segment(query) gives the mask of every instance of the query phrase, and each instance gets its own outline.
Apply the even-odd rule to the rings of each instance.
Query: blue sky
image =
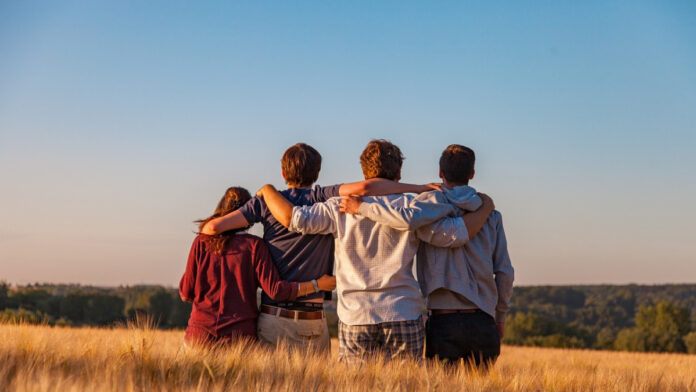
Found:
[[[444,147],[453,142],[473,147],[478,154],[477,176],[471,184],[492,196],[503,214],[519,284],[693,282],[696,276],[694,244],[696,136],[696,6],[690,2],[252,2],[223,4],[198,2],[0,2],[0,222],[0,279],[21,283],[43,281],[105,284],[178,283],[193,234],[192,220],[209,215],[227,185],[241,185],[253,190],[268,182],[283,186],[278,160],[287,146],[305,140],[325,156],[319,184],[360,180],[358,156],[370,138],[388,138],[405,152],[404,181],[415,182],[437,181],[437,158]]]

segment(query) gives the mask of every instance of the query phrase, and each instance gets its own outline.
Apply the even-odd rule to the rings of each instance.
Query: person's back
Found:
[[[502,215],[496,209],[490,215],[479,232],[464,246],[459,248],[439,248],[423,242],[417,253],[419,261],[417,265],[418,279],[423,293],[428,299],[428,309],[449,309],[462,303],[462,299],[453,302],[454,297],[465,297],[464,303],[469,302],[502,322],[509,307],[510,292],[498,293],[498,283],[502,287],[511,289],[511,283],[514,272],[510,264],[502,221]],[[450,203],[458,209],[457,215],[461,216],[477,208],[476,191],[468,186],[459,186],[421,195],[420,200],[437,203]]]
[[[289,228],[304,233],[313,232],[319,228],[334,235],[336,239],[336,271],[338,302],[337,309],[339,318],[345,325],[361,325],[418,319],[423,306],[421,293],[413,273],[413,259],[418,248],[419,241],[414,233],[407,231],[399,231],[357,215],[339,213],[339,198],[334,198],[314,208],[297,209]],[[372,202],[399,207],[407,205],[412,196],[408,195],[382,196],[364,197]],[[323,226],[330,220],[331,227]],[[331,213],[331,217],[324,216]]]
[[[262,197],[254,197],[239,210],[249,223],[263,223],[263,236],[282,279],[290,281],[308,281],[324,274],[332,274],[334,266],[334,248],[333,237],[326,235],[304,235],[290,231],[276,220],[268,209]],[[305,206],[324,201],[338,194],[339,185],[327,187],[317,186],[313,189],[293,187],[279,192],[295,206]],[[301,298],[302,301],[316,300],[320,303],[324,297],[324,293],[315,293]],[[262,293],[262,304],[278,306],[278,302],[271,299],[267,294]]]
[[[465,246],[449,249],[432,246],[426,243],[421,244],[418,253],[418,279],[422,292],[427,298],[427,306],[431,314],[426,329],[426,355],[456,362],[462,359],[466,361],[473,360],[477,364],[489,365],[499,354],[506,313],[509,309],[514,272],[509,258],[501,214],[494,210]],[[440,176],[444,179],[443,191],[434,191],[420,194],[414,201],[420,205],[450,205],[455,207],[456,216],[466,217],[467,213],[480,207],[481,201],[475,190],[467,185],[474,174],[474,152],[465,146],[451,145],[443,152],[440,162]],[[410,212],[367,203],[360,206],[360,213],[373,220],[397,228],[407,227],[411,219]]]
[[[220,337],[241,335],[256,339],[256,321],[258,314],[256,299],[257,276],[255,267],[258,258],[269,257],[262,239],[245,233],[237,233],[228,240],[222,252],[218,254],[211,249],[214,238],[200,234],[196,237],[192,246],[192,264],[180,281],[180,290],[193,304],[189,323],[189,327],[201,329],[211,335]],[[290,298],[293,292],[288,291],[279,298]],[[271,293],[276,296],[276,292]]]

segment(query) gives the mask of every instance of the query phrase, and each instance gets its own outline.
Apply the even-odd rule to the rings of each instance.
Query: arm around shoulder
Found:
[[[201,231],[202,234],[211,235],[217,235],[230,230],[242,228],[249,226],[249,223],[243,214],[238,209],[226,215],[213,219],[206,223]]]

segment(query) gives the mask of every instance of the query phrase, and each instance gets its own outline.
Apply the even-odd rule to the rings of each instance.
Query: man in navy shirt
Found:
[[[303,235],[291,232],[274,218],[267,207],[262,197],[254,197],[239,209],[225,216],[212,220],[203,228],[202,233],[212,235],[262,222],[264,229],[264,239],[282,279],[289,281],[310,281],[333,272],[334,254],[334,238],[330,235]],[[317,180],[321,166],[321,156],[317,150],[305,143],[297,143],[286,150],[281,161],[282,175],[288,186],[281,194],[295,206],[308,206],[338,196],[380,195],[398,193],[418,193],[434,189],[430,185],[417,185],[405,184],[377,178],[359,182],[324,187],[311,185]],[[276,302],[263,292],[261,313],[258,319],[257,334],[260,341],[272,345],[283,341],[290,346],[328,352],[330,348],[330,340],[325,316],[322,308],[324,296],[317,288],[314,294],[299,298],[292,302]]]

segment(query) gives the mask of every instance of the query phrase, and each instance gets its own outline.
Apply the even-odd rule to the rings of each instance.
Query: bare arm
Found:
[[[491,213],[495,208],[494,202],[487,194],[479,193],[483,203],[482,206],[475,211],[464,214],[462,218],[463,219],[469,233],[469,239],[473,239],[476,234],[480,231]]]
[[[318,287],[320,291],[333,291],[336,287],[336,279],[334,276],[326,275],[326,274],[316,280]],[[298,283],[298,297],[300,297],[315,293],[314,286],[311,281],[306,282],[302,282]]]
[[[258,191],[256,195],[264,198],[265,203],[276,220],[286,227],[289,227],[292,216],[294,205],[288,201],[285,197],[277,191],[273,185],[266,184]]]
[[[247,227],[249,223],[244,216],[238,209],[221,217],[213,219],[206,224],[201,231],[201,233],[209,235],[216,235],[224,232],[230,230]]]
[[[420,193],[429,191],[439,189],[439,184],[432,183],[432,184],[421,185],[401,183],[385,179],[377,178],[373,178],[364,181],[342,184],[339,189],[339,196],[374,196],[404,193]]]

